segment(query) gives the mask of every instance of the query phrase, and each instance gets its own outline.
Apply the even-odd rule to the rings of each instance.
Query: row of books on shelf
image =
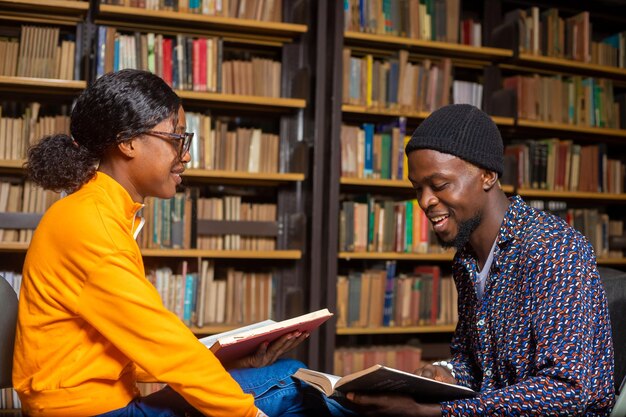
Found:
[[[212,170],[271,173],[278,172],[280,139],[278,135],[264,132],[259,128],[247,128],[238,126],[237,123],[227,118],[214,118],[213,123],[210,115],[195,113],[186,113],[188,131],[196,133],[192,142],[190,167]]]
[[[271,272],[253,272],[238,270],[234,268],[217,268],[212,261],[202,260],[199,272],[189,272],[186,261],[182,263],[180,273],[176,273],[167,267],[150,270],[147,275],[148,280],[155,286],[166,308],[172,312],[189,326],[202,327],[208,325],[224,324],[233,325],[262,321],[273,317],[274,282],[275,278]]]
[[[519,188],[527,188],[557,191],[567,191],[621,193],[625,192],[624,185],[626,167],[621,160],[609,158],[609,153],[605,144],[591,145],[579,145],[570,140],[550,139],[520,141],[505,146],[505,173],[502,183],[514,185]]]
[[[412,373],[424,365],[422,361],[422,351],[421,347],[408,345],[386,345],[362,347],[342,347],[335,349],[334,356],[334,369],[333,373],[336,375],[347,375],[370,367],[377,364],[386,366],[400,370],[405,372]]]
[[[560,75],[552,76],[542,76],[535,74],[529,76],[517,75],[505,78],[503,82],[503,88],[516,92],[517,104],[517,115],[520,119],[582,126],[616,128],[624,128],[623,108],[626,98],[614,96],[612,80],[578,76],[564,77]]]
[[[362,128],[345,124],[341,126],[340,138],[341,142],[341,173],[343,177],[389,179],[402,179],[407,177],[407,163],[404,149],[410,137],[406,135],[406,122],[405,118],[399,118],[396,124],[376,125],[369,123],[362,124]]]
[[[0,213],[15,213],[19,212],[28,213],[42,213],[46,211],[48,207],[60,198],[61,194],[51,191],[42,189],[30,181],[18,182],[5,181],[0,181]],[[0,242],[29,242],[32,236],[33,230],[27,229],[12,229],[10,224],[4,224],[0,230]]]
[[[1,102],[0,107],[0,160],[19,160],[25,158],[28,147],[37,142],[41,137],[55,133],[69,133],[70,117],[62,114],[67,113],[65,106],[61,106],[51,115],[41,114],[41,103],[33,102],[25,104],[14,102]]]
[[[121,32],[114,27],[98,26],[98,42],[96,59],[97,77],[105,73],[126,68],[141,69],[155,73],[175,89],[195,91],[216,92],[230,94],[280,97],[281,63],[273,60],[246,55],[243,59],[224,59],[223,40],[217,37],[186,36],[182,34],[174,35],[166,35],[154,33]]]
[[[460,0],[389,0],[385,1],[375,0],[346,0],[344,4],[344,26],[346,31],[356,31],[370,33],[408,37],[412,39],[431,40],[455,43],[461,43],[481,46],[481,24],[470,17],[460,20],[461,9]],[[468,42],[473,39],[473,43]],[[468,32],[472,33],[472,37]]]
[[[350,327],[367,328],[454,324],[457,320],[457,295],[451,275],[443,275],[439,266],[422,265],[414,268],[411,273],[396,273],[396,261],[387,261],[385,268],[351,272],[347,275],[338,275],[337,288],[337,328]]]
[[[0,61],[4,65],[0,65],[1,75],[73,80],[75,73],[74,63],[76,54],[76,44],[72,36],[62,34],[59,27],[49,27],[29,26],[23,25],[21,29],[19,38],[11,37],[0,39]]]
[[[242,201],[240,196],[226,196],[222,198],[199,198],[197,204],[197,219],[202,220],[221,220],[244,221],[275,222],[277,218],[277,205],[268,203],[253,203]],[[268,251],[274,250],[276,246],[276,239],[272,237],[253,237],[234,234],[228,234],[221,236],[213,236],[198,234],[197,248],[211,250],[235,250]]]
[[[176,11],[183,13],[190,13],[211,16],[227,17],[265,21],[279,22],[282,21],[282,10],[283,0],[247,0],[243,1],[235,0],[101,0],[101,4],[106,4],[140,8],[148,10]]]
[[[194,248],[210,250],[274,250],[276,245],[276,239],[272,237],[258,237],[253,235],[231,234],[212,234],[210,229],[198,231],[194,219],[194,212],[196,220],[271,222],[275,222],[277,217],[277,205],[270,203],[255,203],[242,200],[242,196],[199,197],[198,189],[189,188],[183,192],[179,192],[171,199],[162,199],[151,197],[146,198],[142,212],[142,216],[145,220],[144,226],[138,236],[138,245],[142,248],[176,248],[185,249]]]
[[[561,17],[558,9],[552,8],[541,11],[539,7],[534,6],[526,10],[516,9],[507,13],[504,18],[505,24],[517,24],[519,33],[519,51],[525,53],[544,56],[569,59],[582,62],[625,68],[626,60],[626,47],[625,40],[626,32],[620,32],[604,38],[599,42],[593,41],[592,25],[589,11],[584,11],[569,17]]]
[[[11,388],[4,388],[0,390],[0,410],[4,409],[5,410],[17,409],[21,408],[21,402],[15,390]]]
[[[195,133],[191,148],[191,158],[188,168],[215,170],[273,173],[278,172],[280,139],[278,135],[264,132],[259,128],[239,127],[237,121],[227,118],[212,118],[210,114],[186,112],[187,130]],[[37,102],[26,103],[10,102],[1,102],[0,107],[0,160],[19,160],[25,158],[28,147],[34,144],[44,136],[57,133],[69,133],[70,118],[66,115],[69,111],[67,105],[43,110],[41,104]]]
[[[339,245],[340,251],[353,252],[387,252],[410,253],[440,253],[444,251],[437,243],[428,218],[421,209],[416,199],[396,201],[392,199],[368,195],[342,202],[340,216]]]
[[[586,237],[593,247],[598,258],[622,258],[626,253],[626,242],[624,231],[624,221],[621,219],[614,219],[609,217],[609,215],[597,209],[568,208],[567,203],[562,201],[529,200],[528,204],[537,209],[542,210],[546,210],[560,217]]]
[[[260,128],[240,127],[237,121],[227,118],[213,118],[208,114],[186,112],[187,132],[194,132],[194,138],[191,143],[190,154],[191,158],[187,168],[258,173],[278,173],[279,161],[280,138],[277,134],[263,132]]]
[[[408,51],[400,50],[397,58],[379,60],[368,54],[362,57],[353,57],[350,48],[344,48],[343,59],[343,104],[363,106],[373,110],[398,110],[418,112],[430,112],[452,102],[473,104],[482,107],[483,91],[478,83],[452,79],[452,65],[450,58],[444,58],[437,62],[425,59],[419,63],[408,62]],[[614,96],[612,80],[578,76],[543,76],[536,74],[528,76],[517,75],[504,78],[502,88],[516,93],[516,108],[499,108],[499,114],[516,115],[522,119],[583,126],[623,128],[626,99],[620,95]]]
[[[339,245],[340,251],[353,252],[437,253],[444,251],[438,244],[429,220],[419,206],[417,200],[397,200],[369,195],[342,202],[340,216]],[[553,210],[572,226],[586,236],[594,247],[598,257],[623,257],[623,250],[612,250],[609,243],[612,237],[623,236],[623,220],[614,218],[609,218],[608,214],[595,209],[569,208],[564,201],[551,203],[551,207],[560,207]],[[541,205],[539,209],[544,209],[543,200],[538,200]]]
[[[376,59],[370,54],[360,57],[353,56],[350,48],[343,48],[343,103],[347,104],[363,106],[373,109],[401,109],[407,111],[433,111],[440,107],[450,103],[450,90],[452,83],[452,62],[448,57],[435,61],[428,59],[418,62],[409,62],[409,52],[405,50],[399,50],[397,58],[385,59]]]
[[[516,140],[505,147],[505,172],[501,183],[522,188],[542,189],[554,191],[567,191],[623,193],[626,167],[621,160],[609,158],[606,144],[590,145],[581,145],[569,140],[549,138],[537,140]],[[401,117],[397,126],[366,123],[361,127],[343,124],[341,128],[341,177],[384,179],[407,179],[407,162],[403,151],[410,136],[405,136],[401,140],[405,127],[405,121]]]

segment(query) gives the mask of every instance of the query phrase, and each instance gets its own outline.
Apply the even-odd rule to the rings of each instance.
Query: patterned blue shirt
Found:
[[[452,361],[459,384],[472,388],[480,393],[476,398],[442,403],[443,416],[485,416],[608,416],[614,403],[614,368],[610,321],[603,287],[599,277],[592,248],[583,236],[556,216],[530,208],[517,195],[512,199],[497,238],[492,266],[486,283],[484,297],[479,302],[474,287],[477,277],[477,258],[469,245],[455,255],[453,273],[459,295],[459,321],[451,345]]]

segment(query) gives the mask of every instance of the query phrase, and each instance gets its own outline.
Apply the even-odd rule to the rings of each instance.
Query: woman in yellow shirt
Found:
[[[123,70],[104,75],[87,88],[77,100],[71,116],[71,136],[60,134],[48,136],[28,151],[27,170],[33,181],[45,188],[70,193],[46,212],[35,232],[25,260],[19,308],[14,360],[13,382],[28,416],[175,416],[196,415],[257,417],[265,415],[255,404],[254,397],[241,389],[248,382],[258,389],[257,381],[263,381],[265,391],[276,388],[266,384],[274,379],[284,381],[300,364],[294,361],[274,361],[283,353],[297,346],[309,334],[291,333],[235,365],[242,367],[265,367],[255,373],[254,369],[237,371],[240,386],[213,355],[176,316],[165,308],[156,290],[146,278],[141,254],[135,239],[144,222],[137,214],[147,196],[173,198],[190,155],[188,150],[194,134],[185,132],[185,116],[179,97],[158,77],[145,71]],[[292,386],[293,395],[283,390],[279,402],[266,399],[264,406],[267,413],[283,414],[302,394],[300,387]],[[167,383],[169,387],[144,399],[138,396],[136,381],[156,381]]]

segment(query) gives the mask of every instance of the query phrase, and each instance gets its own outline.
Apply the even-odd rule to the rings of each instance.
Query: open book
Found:
[[[309,384],[323,393],[327,396],[342,395],[352,392],[368,393],[372,394],[393,393],[411,396],[418,402],[432,403],[474,397],[476,392],[466,387],[442,382],[398,370],[380,365],[375,365],[364,370],[341,377],[304,368],[300,368],[293,376]]]
[[[241,358],[256,351],[261,344],[265,342],[271,342],[288,333],[298,331],[305,332],[309,332],[315,329],[334,315],[326,309],[323,309],[293,318],[278,322],[268,320],[226,332],[200,339],[201,342],[206,346],[223,362]]]

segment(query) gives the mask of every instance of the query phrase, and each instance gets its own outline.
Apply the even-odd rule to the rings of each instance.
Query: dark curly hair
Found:
[[[119,143],[132,138],[152,128],[163,120],[173,117],[175,124],[178,110],[181,105],[181,100],[176,94],[161,78],[147,71],[127,69],[106,74],[92,84],[79,96],[72,111],[70,125],[71,137],[65,134],[56,134],[45,137],[39,142],[28,150],[28,157],[25,167],[28,177],[43,188],[58,191],[74,192],[95,175],[98,163],[108,149]]]

